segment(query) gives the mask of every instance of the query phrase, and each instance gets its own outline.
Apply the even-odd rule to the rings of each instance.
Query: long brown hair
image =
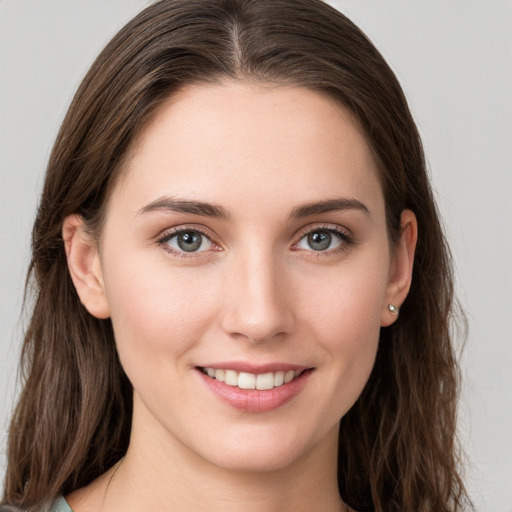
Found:
[[[380,167],[390,241],[398,241],[401,210],[409,208],[417,215],[419,234],[411,290],[396,323],[382,330],[375,368],[360,398],[342,420],[339,437],[339,489],[345,500],[358,511],[395,512],[459,512],[468,501],[460,475],[456,436],[457,367],[449,326],[454,313],[451,261],[427,175],[421,142],[400,86],[386,62],[362,32],[342,14],[319,0],[161,0],[144,10],[123,28],[101,53],[80,86],[64,120],[51,155],[33,233],[32,256],[27,282],[36,299],[22,350],[23,389],[10,427],[4,501],[30,511],[41,511],[54,497],[84,486],[112,466],[126,451],[130,435],[132,388],[117,358],[111,322],[94,318],[81,305],[68,272],[61,233],[64,217],[78,212],[91,229],[99,233],[107,199],[133,140],[165,99],[187,84],[231,79],[297,85],[329,95],[351,110],[362,126]]]

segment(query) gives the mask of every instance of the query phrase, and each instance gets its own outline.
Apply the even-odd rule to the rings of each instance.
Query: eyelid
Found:
[[[353,235],[350,230],[337,224],[325,223],[313,223],[305,226],[299,229],[294,236],[294,238],[299,239],[306,235],[316,231],[327,231],[337,233],[344,237],[348,239],[352,239]]]
[[[303,238],[311,233],[318,231],[326,231],[332,233],[343,241],[340,247],[334,249],[323,251],[315,251],[312,249],[306,252],[314,252],[316,256],[328,255],[331,254],[346,250],[347,248],[355,243],[355,239],[351,231],[336,224],[318,223],[320,224],[311,224],[298,230],[294,237],[295,241],[292,246],[292,250],[298,251],[303,249],[296,248],[297,245]]]
[[[213,251],[218,251],[222,250],[222,247],[218,241],[218,237],[210,230],[204,226],[195,224],[185,224],[166,229],[155,237],[155,244],[163,248],[167,252],[180,257],[189,258],[197,257],[208,251],[200,251],[188,253],[184,251],[178,251],[167,245],[166,242],[174,236],[184,232],[194,231],[199,233],[210,241],[214,247]]]

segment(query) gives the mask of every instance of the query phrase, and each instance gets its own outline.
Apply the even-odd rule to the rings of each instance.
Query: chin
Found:
[[[297,464],[302,460],[306,460],[318,452],[319,445],[323,445],[331,452],[337,449],[337,441],[339,424],[337,423],[328,434],[318,438],[305,432],[299,432],[291,433],[289,428],[282,427],[278,429],[253,430],[249,428],[240,435],[226,435],[222,444],[217,442],[210,445],[213,449],[208,449],[203,452],[203,458],[208,460],[216,466],[225,470],[240,473],[266,473],[280,471]]]
[[[283,470],[295,463],[300,456],[297,452],[282,450],[259,450],[255,452],[243,449],[241,450],[234,450],[233,453],[218,455],[217,457],[213,456],[210,460],[217,466],[227,471],[238,473],[269,473]]]

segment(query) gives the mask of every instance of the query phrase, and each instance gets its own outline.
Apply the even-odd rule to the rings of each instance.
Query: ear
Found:
[[[381,316],[381,326],[390,326],[398,317],[398,311],[400,307],[405,300],[411,286],[414,257],[417,239],[417,222],[415,214],[410,210],[404,210],[401,214],[401,235],[390,268],[390,274],[386,294],[386,299]],[[390,311],[389,305],[393,305],[397,308],[395,312]]]
[[[62,232],[69,271],[81,302],[92,315],[101,319],[109,318],[110,313],[105,291],[97,243],[95,239],[86,230],[82,217],[78,215],[70,215],[64,220]]]

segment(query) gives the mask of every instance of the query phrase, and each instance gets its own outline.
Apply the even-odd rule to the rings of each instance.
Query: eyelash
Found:
[[[355,242],[354,238],[350,234],[336,226],[330,225],[314,225],[316,226],[305,227],[298,232],[298,240],[293,247],[297,246],[297,244],[310,234],[318,232],[326,232],[331,234],[340,240],[340,246],[333,249],[322,251],[306,250],[313,256],[316,258],[325,257],[347,251]],[[296,252],[297,251],[302,249],[296,248]]]
[[[217,251],[221,250],[218,244],[214,240],[212,233],[200,226],[195,225],[191,226],[184,225],[178,228],[167,231],[160,235],[156,240],[156,244],[172,255],[184,258],[198,257],[201,253],[207,251],[199,251],[189,252],[176,250],[168,245],[168,243],[172,238],[184,233],[191,232],[195,232],[200,234],[210,242],[213,246],[218,247]]]
[[[340,240],[340,246],[333,249],[321,251],[309,250],[304,250],[317,258],[340,253],[345,251],[355,243],[354,238],[345,231],[331,225],[317,225],[312,227],[306,227],[300,230],[297,235],[299,239],[292,245],[292,250],[297,251],[302,249],[296,247],[304,238],[313,233],[318,232],[326,232],[331,234]],[[190,226],[185,225],[165,232],[156,239],[156,244],[161,247],[167,252],[173,255],[184,258],[198,257],[201,253],[206,251],[197,251],[189,252],[176,250],[168,245],[168,242],[174,237],[186,232],[197,232],[207,239],[213,246],[217,247],[217,251],[222,250],[219,245],[214,241],[214,237],[210,231],[196,225]]]

